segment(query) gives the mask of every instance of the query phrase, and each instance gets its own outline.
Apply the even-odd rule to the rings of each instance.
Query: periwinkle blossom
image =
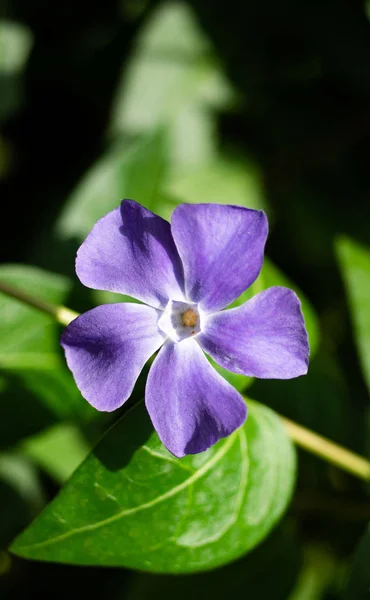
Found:
[[[76,262],[76,273],[85,286],[129,295],[145,304],[123,302],[99,306],[79,316],[65,330],[62,339],[68,365],[83,396],[99,411],[114,411],[127,400],[145,363],[159,349],[147,377],[145,396],[146,407],[160,439],[172,454],[178,457],[203,451],[241,426],[247,417],[246,405],[241,395],[211,366],[203,351],[228,370],[251,377],[289,379],[306,373],[309,351],[306,331],[299,300],[294,292],[282,287],[272,287],[258,294],[237,308],[223,310],[255,281],[261,269],[268,228],[265,212],[235,206],[210,204],[181,204],[172,213],[171,224],[132,200],[124,200],[120,206],[99,220],[78,250]]]

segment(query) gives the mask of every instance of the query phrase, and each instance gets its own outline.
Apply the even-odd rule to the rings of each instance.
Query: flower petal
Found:
[[[264,249],[268,231],[267,215],[260,211],[234,206],[210,204],[189,205],[183,204],[174,209],[171,222],[172,233],[184,266],[186,294],[188,300],[199,303],[201,308],[207,312],[217,311],[231,303],[256,280],[262,266]]]
[[[212,368],[197,343],[192,338],[176,343],[168,340],[156,358],[150,370],[146,387],[146,405],[154,426],[161,440],[171,453],[178,457],[203,451],[242,425],[246,417],[246,405],[239,393]]]
[[[129,397],[136,381],[145,363],[165,340],[157,327],[159,312],[153,308],[143,305],[127,303],[119,303],[99,306],[83,314],[70,323],[62,335],[61,343],[65,351],[67,363],[83,396],[97,409],[103,411],[113,411],[123,404]]]
[[[132,200],[123,200],[121,205],[98,221],[79,249],[76,261],[76,272],[82,283],[88,287],[116,292],[129,295],[155,307],[164,307],[169,299],[183,300],[183,271],[181,261],[173,240],[169,223]]]
[[[272,287],[257,295],[240,307],[206,316],[203,321],[202,332],[197,336],[197,340],[205,351],[221,366],[231,371],[253,377],[264,378],[289,379],[307,373],[309,349],[307,334],[299,300],[294,291],[281,287]]]

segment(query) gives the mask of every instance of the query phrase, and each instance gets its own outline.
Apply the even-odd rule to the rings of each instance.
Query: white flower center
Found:
[[[196,304],[170,300],[158,322],[159,329],[169,336],[174,342],[179,342],[192,336],[194,336],[201,331],[201,318],[200,311]]]

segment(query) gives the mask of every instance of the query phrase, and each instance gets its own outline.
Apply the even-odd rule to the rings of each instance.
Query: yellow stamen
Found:
[[[198,314],[192,309],[188,309],[182,316],[183,324],[187,327],[194,327],[196,324],[198,320]]]

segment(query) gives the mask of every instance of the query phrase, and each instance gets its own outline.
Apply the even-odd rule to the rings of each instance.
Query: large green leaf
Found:
[[[259,276],[253,285],[244,292],[230,307],[235,307],[241,305],[256,294],[272,286],[280,286],[287,287],[295,291],[300,299],[308,333],[310,346],[310,354],[311,358],[315,354],[318,347],[320,334],[318,319],[310,302],[293,282],[269,259],[265,258],[262,270]]]
[[[349,304],[360,358],[365,379],[370,391],[370,249],[362,246],[348,238],[342,238],[337,241],[336,248],[339,262],[348,295]]]
[[[250,414],[244,427],[206,452],[179,460],[167,452],[152,429],[149,418],[142,403],[117,422],[75,473],[59,495],[44,512],[13,544],[12,551],[24,557],[60,562],[90,565],[123,566],[156,572],[194,572],[226,563],[251,549],[261,541],[280,518],[291,496],[295,472],[295,452],[279,419],[269,408],[250,402]]]
[[[56,418],[64,418],[73,415],[88,415],[93,412],[80,395],[66,366],[59,344],[59,329],[53,318],[15,299],[0,293],[0,310],[2,317],[0,324],[0,368],[2,375],[0,383],[2,398],[0,409],[0,420],[8,430],[22,419],[32,423],[32,416],[37,407],[35,403],[37,399],[43,403],[45,409]],[[48,273],[38,268],[19,265],[2,265],[0,269],[0,280],[41,300],[57,305],[64,301],[70,289],[70,282],[65,278],[58,275]],[[27,434],[33,432],[26,429]]]

